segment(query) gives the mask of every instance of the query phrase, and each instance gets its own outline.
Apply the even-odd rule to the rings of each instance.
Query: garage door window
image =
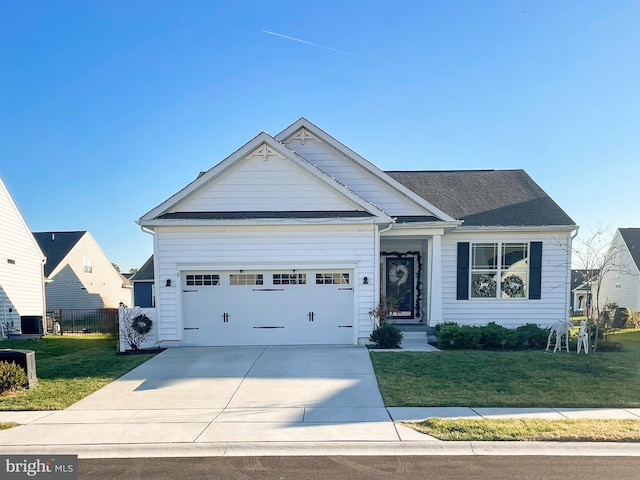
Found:
[[[190,274],[186,276],[186,286],[216,286],[220,284],[220,280],[219,275],[211,274]]]
[[[316,285],[325,284],[349,284],[349,273],[325,273],[323,274],[316,274]]]
[[[243,285],[264,285],[263,274],[230,274],[230,285],[234,286]]]
[[[305,285],[307,282],[306,274],[278,273],[280,274],[273,274],[272,280],[274,285]]]

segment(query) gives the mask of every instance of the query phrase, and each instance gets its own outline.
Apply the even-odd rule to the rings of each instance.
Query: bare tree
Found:
[[[609,273],[621,271],[622,266],[618,264],[618,254],[621,250],[621,247],[613,243],[610,228],[599,225],[594,229],[590,229],[589,233],[581,238],[577,238],[573,244],[573,253],[578,267],[584,271],[583,276],[589,292],[585,311],[591,339],[591,343],[588,356],[587,371],[593,371],[594,359],[597,351],[600,334],[610,316],[607,309],[608,299],[601,298],[601,288],[604,277]]]

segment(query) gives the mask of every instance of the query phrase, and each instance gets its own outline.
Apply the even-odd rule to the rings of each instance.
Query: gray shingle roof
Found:
[[[524,170],[471,170],[449,171],[387,171],[386,173],[444,212],[459,220],[464,220],[464,226],[560,226],[575,225],[574,221],[539,187]]]
[[[33,235],[47,259],[44,270],[45,275],[47,278],[87,231],[70,231],[68,232],[34,232]]]
[[[640,228],[620,228],[619,230],[623,238],[638,269],[640,269]]]
[[[154,275],[153,254],[150,257],[130,279],[129,278],[130,282],[143,281],[148,281],[154,279]]]

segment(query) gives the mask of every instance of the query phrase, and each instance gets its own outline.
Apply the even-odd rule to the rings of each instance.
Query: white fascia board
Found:
[[[165,212],[202,186],[208,183],[211,179],[224,171],[228,168],[237,160],[247,155],[257,148],[263,142],[272,138],[264,132],[262,132],[223,160],[200,176],[156,207],[141,217],[137,223],[140,225],[147,225],[147,221],[152,219]]]
[[[400,237],[409,235],[413,236],[418,235],[422,236],[443,235],[460,225],[460,222],[441,222],[433,223],[415,222],[417,223],[403,224],[394,223],[392,228],[381,235],[382,238],[393,237]]]
[[[270,219],[244,219],[222,220],[184,219],[153,219],[144,223],[144,227],[187,226],[273,226],[306,225],[315,225],[319,224],[326,225],[380,224],[386,224],[390,222],[377,217],[349,218],[338,218],[328,219],[324,218],[314,221],[314,218],[302,218],[298,219],[294,218]]]
[[[482,232],[493,233],[510,232],[517,233],[515,232],[529,233],[560,232],[566,232],[568,233],[577,230],[579,227],[575,225],[562,225],[540,226],[464,226],[464,224],[454,230],[455,233],[468,232],[475,232],[473,233]]]
[[[411,200],[439,217],[444,221],[457,221],[454,218],[442,211],[420,196],[388,175],[372,163],[349,148],[305,118],[302,117],[291,125],[275,136],[276,140],[283,142],[301,128],[305,128],[326,143],[360,165],[362,167],[385,182]]]
[[[229,168],[236,162],[250,154],[264,143],[279,154],[287,158],[321,181],[337,194],[344,197],[373,215],[382,222],[390,222],[391,218],[383,211],[342,184],[296,153],[288,148],[265,132],[262,132],[222,161],[161,204],[140,218],[137,224],[145,226],[155,225],[155,218],[175,206],[191,194],[208,183],[214,178]],[[172,221],[173,226],[178,224]]]
[[[46,258],[34,236],[28,226],[16,202],[15,202],[8,189],[0,177],[0,189],[3,190],[14,212],[22,226],[25,232],[27,232],[31,242],[39,254],[39,258],[41,262],[45,262]]]

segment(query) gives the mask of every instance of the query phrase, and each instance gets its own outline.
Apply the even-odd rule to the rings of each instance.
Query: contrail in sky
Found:
[[[321,45],[300,39],[293,37],[273,32],[265,30],[262,30],[262,32],[271,35],[287,39],[294,41],[324,49],[341,53],[346,54],[347,52],[333,48]]]

